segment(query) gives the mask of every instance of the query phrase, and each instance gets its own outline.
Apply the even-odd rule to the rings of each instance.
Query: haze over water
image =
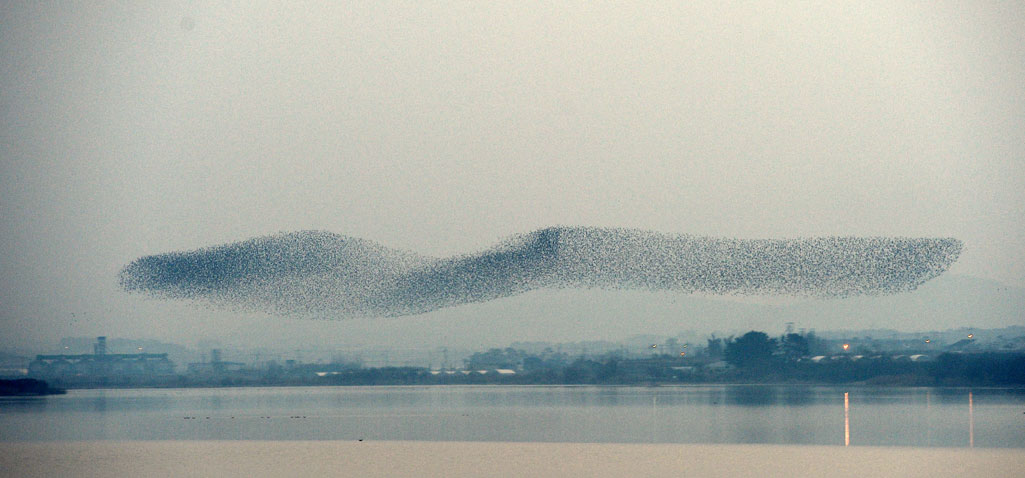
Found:
[[[1025,448],[1025,391],[1008,389],[852,388],[797,386],[714,386],[674,387],[340,387],[114,390],[72,390],[68,395],[35,399],[0,399],[0,441],[133,440],[369,440],[560,442],[849,445],[854,446],[925,446]],[[846,411],[844,393],[849,397]]]

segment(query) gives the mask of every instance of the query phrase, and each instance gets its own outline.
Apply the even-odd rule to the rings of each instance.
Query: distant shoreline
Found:
[[[330,387],[349,388],[384,387],[525,387],[634,388],[671,388],[728,386],[733,387],[809,387],[842,388],[885,389],[921,388],[935,389],[1016,390],[1025,391],[1025,385],[910,385],[896,384],[850,383],[744,382],[696,382],[690,383],[666,382],[662,383],[605,384],[545,384],[523,383],[467,383],[375,384],[368,385],[350,384],[249,384],[237,385],[195,384],[182,386],[172,385],[95,386],[82,386],[63,389],[55,394],[65,394],[69,391],[80,390],[163,390],[261,388],[323,388]]]
[[[768,385],[918,387],[990,387],[1025,388],[1025,353],[980,353],[975,354],[944,354],[934,361],[895,360],[886,358],[875,358],[788,362],[770,361],[714,369],[706,365],[695,366],[664,356],[646,360],[628,360],[606,359],[602,361],[581,358],[558,366],[542,366],[534,368],[509,368],[498,366],[440,370],[417,367],[358,368],[342,364],[307,365],[275,374],[262,374],[245,370],[203,375],[170,375],[150,377],[112,376],[53,378],[54,385],[65,388],[187,388],[301,386],[452,385],[593,385],[616,386],[721,385]]]

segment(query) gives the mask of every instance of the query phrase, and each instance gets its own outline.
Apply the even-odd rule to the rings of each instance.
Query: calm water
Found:
[[[668,443],[749,443],[910,446],[997,447],[1025,448],[1025,391],[1002,389],[848,388],[786,386],[599,387],[338,387],[116,390],[74,390],[61,397],[0,399],[0,441],[107,440],[392,440]]]

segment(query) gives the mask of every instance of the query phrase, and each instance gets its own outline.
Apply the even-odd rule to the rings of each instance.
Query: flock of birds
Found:
[[[164,253],[139,258],[122,269],[119,280],[123,289],[163,298],[192,300],[225,307],[264,311],[280,315],[314,317],[367,317],[421,314],[442,308],[496,299],[543,288],[586,288],[668,290],[686,293],[781,295],[832,297],[897,293],[911,290],[946,271],[960,253],[963,244],[954,238],[838,237],[751,240],[668,234],[644,230],[588,227],[553,227],[513,236],[484,251],[444,258],[427,257],[413,252],[388,248],[372,241],[318,231],[284,233],[190,251]]]

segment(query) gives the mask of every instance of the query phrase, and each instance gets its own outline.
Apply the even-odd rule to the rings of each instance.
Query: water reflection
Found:
[[[774,387],[756,386],[735,386],[726,389],[726,404],[730,405],[751,406],[768,406],[778,404],[778,389]]]
[[[849,392],[844,392],[844,445],[849,447],[850,443],[850,430],[849,407]]]
[[[754,385],[741,385],[739,386],[727,386],[722,389],[722,394],[715,398],[722,400],[713,400],[712,404],[723,403],[728,405],[751,406],[775,406],[782,405],[790,407],[800,407],[813,405],[821,400],[823,391],[812,387],[789,387]]]
[[[816,394],[815,394],[814,390],[808,387],[790,387],[782,389],[782,404],[789,406],[803,406],[812,405],[815,401]]]
[[[100,413],[103,413],[107,411],[107,398],[105,392],[101,391],[100,395],[94,398],[92,402],[93,406],[93,411]]]
[[[9,412],[36,412],[41,411],[47,407],[48,402],[47,397],[2,397],[0,400],[0,412],[8,413]]]
[[[982,389],[840,388],[807,386],[709,386],[673,387],[350,387],[148,390],[72,390],[67,396],[0,400],[0,441],[37,440],[155,439],[278,440],[340,440],[357,439],[402,440],[661,443],[755,443],[851,445],[851,427],[857,427],[857,446],[976,446],[975,427],[980,427],[979,447],[1025,447],[1025,428],[1007,416],[1021,416],[1025,392]],[[843,394],[844,440],[839,442],[839,399]],[[965,400],[968,404],[968,440],[965,440]]]
[[[969,414],[969,447],[974,447],[974,415],[973,396],[972,391],[968,391]]]

